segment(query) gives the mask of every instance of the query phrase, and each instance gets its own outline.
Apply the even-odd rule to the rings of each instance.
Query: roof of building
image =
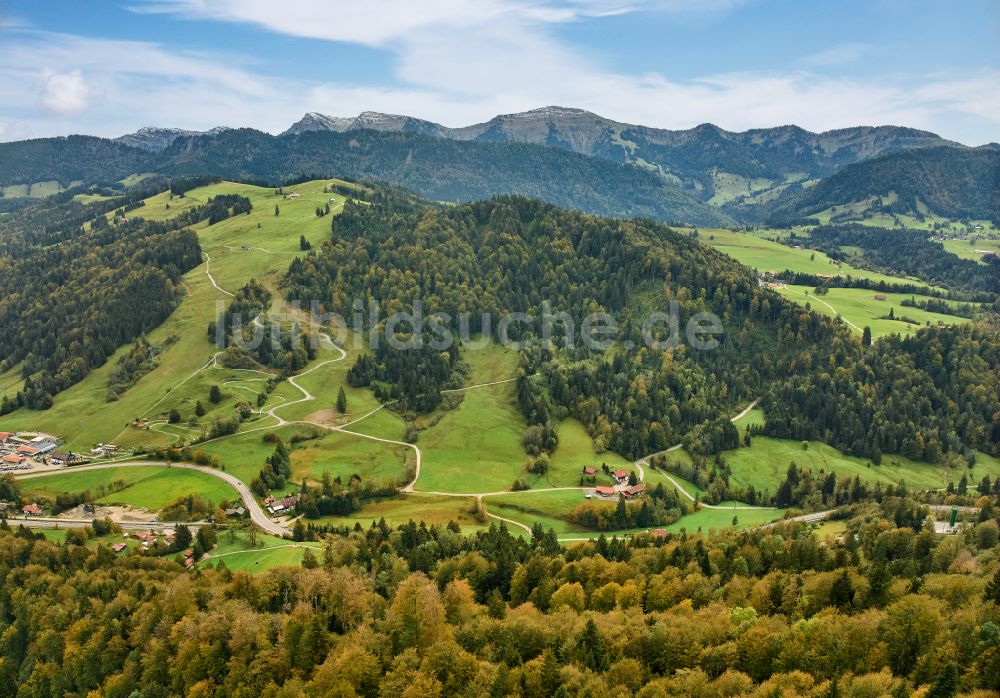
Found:
[[[597,494],[604,495],[611,495],[615,494],[615,490],[611,487],[601,486],[597,486],[594,490]]]
[[[6,463],[20,464],[25,460],[22,456],[14,454],[8,454],[3,457],[3,461]]]
[[[66,461],[71,457],[71,453],[60,451],[53,451],[50,457],[54,459]]]
[[[621,479],[622,478],[627,478],[629,475],[629,471],[622,469],[617,469],[613,471],[613,475],[617,478]]]
[[[643,493],[645,489],[645,485],[640,483],[635,485],[624,488],[623,493],[627,496],[632,496]]]
[[[36,454],[38,451],[38,449],[29,446],[23,445],[17,447],[16,450],[20,453],[28,455]]]
[[[127,544],[123,543],[118,543],[112,546],[112,550],[117,553],[122,551],[126,549],[127,548]]]
[[[584,473],[590,475],[595,474],[598,470],[594,467],[590,466],[586,466],[582,469]]]
[[[30,503],[32,504],[22,506],[22,512],[26,514],[36,514],[36,515],[44,513],[42,509],[35,503]]]

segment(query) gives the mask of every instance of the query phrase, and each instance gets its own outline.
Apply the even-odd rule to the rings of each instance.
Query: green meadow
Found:
[[[867,289],[847,288],[832,288],[822,296],[815,295],[815,289],[804,286],[788,285],[778,289],[779,293],[800,304],[808,304],[811,309],[826,315],[841,316],[855,332],[860,333],[864,326],[870,326],[874,338],[893,333],[910,335],[922,326],[942,324],[957,324],[969,322],[967,318],[926,311],[919,308],[902,306],[903,299],[927,300],[923,296],[895,293],[883,293]],[[896,319],[887,319],[891,308]],[[916,324],[899,319],[904,317],[916,321]],[[949,305],[958,306],[958,302],[948,301]],[[878,300],[881,295],[886,300]]]
[[[96,500],[100,504],[124,504],[156,511],[184,496],[197,495],[216,504],[224,500],[232,501],[238,498],[236,491],[229,485],[218,478],[195,471],[178,468],[146,466],[122,466],[75,472],[69,471],[55,471],[59,474],[21,480],[22,497],[27,500],[43,497],[50,499],[63,492],[76,493],[89,490],[95,496],[98,487],[108,488],[112,483],[120,480],[126,483],[125,488]]]

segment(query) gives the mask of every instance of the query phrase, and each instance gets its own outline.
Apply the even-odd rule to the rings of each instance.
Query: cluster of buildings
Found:
[[[46,512],[36,503],[31,503],[21,507],[20,514],[26,518],[33,516],[42,516]],[[16,509],[15,505],[10,504],[6,502],[0,502],[0,518],[6,518]]]
[[[623,496],[627,499],[632,499],[642,496],[645,491],[645,485],[641,483],[629,485],[630,472],[623,469],[617,469],[610,472],[613,483],[611,486],[596,485],[592,492],[587,494],[588,499],[594,496],[608,499]],[[596,467],[586,466],[581,473],[586,477],[595,477],[598,471]]]
[[[29,469],[35,465],[47,462],[58,464],[67,464],[74,458],[73,454],[56,450],[59,445],[59,440],[54,436],[32,432],[0,432],[0,472]]]
[[[279,499],[269,495],[263,501],[264,506],[271,515],[277,515],[289,513],[293,510],[299,501],[300,495],[294,494]]]

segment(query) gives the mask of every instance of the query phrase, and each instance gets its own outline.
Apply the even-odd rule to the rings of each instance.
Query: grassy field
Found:
[[[412,521],[422,521],[429,525],[437,525],[444,526],[453,521],[458,524],[467,533],[488,528],[489,522],[484,524],[479,522],[474,513],[474,498],[452,497],[417,492],[400,497],[379,500],[366,503],[361,510],[345,517],[327,517],[319,522],[340,526],[354,527],[357,523],[366,529],[383,518],[389,526],[397,526]]]
[[[613,469],[617,468],[634,469],[634,463],[614,452],[595,453],[592,440],[582,424],[575,419],[567,418],[558,427],[559,443],[550,460],[550,467],[546,479],[548,486],[575,486],[579,484],[582,468],[586,466],[596,467],[600,471],[603,463]],[[599,484],[605,484],[606,475],[603,479],[599,478]]]
[[[142,466],[122,467],[74,472],[60,472],[54,475],[21,481],[22,497],[27,500],[43,497],[50,499],[63,492],[77,493],[88,490],[95,495],[98,487],[107,487],[113,482],[121,480],[128,484],[125,489],[107,495],[95,501],[104,504],[124,504],[156,511],[184,496],[191,494],[205,498],[217,504],[221,501],[238,499],[238,495],[232,487],[218,478],[194,471],[176,468]]]
[[[484,502],[489,512],[524,524],[530,527],[539,522],[545,530],[552,528],[560,538],[568,538],[599,535],[599,532],[590,531],[567,520],[567,515],[575,506],[588,501],[582,491],[531,492],[509,494],[485,498]],[[719,529],[732,526],[734,515],[737,519],[737,528],[747,528],[763,524],[782,517],[784,512],[780,510],[724,509],[703,509],[681,518],[673,524],[655,527],[670,531]],[[629,531],[608,532],[607,535],[637,533],[648,529],[634,529]],[[605,506],[613,509],[615,502],[607,502]]]
[[[901,306],[901,301],[912,298],[927,300],[922,296],[894,293],[881,293],[866,289],[844,288],[831,288],[824,296],[816,296],[812,287],[789,285],[778,289],[779,293],[800,304],[808,303],[813,310],[831,316],[840,315],[854,331],[860,333],[865,325],[869,326],[875,338],[891,333],[910,334],[926,324],[956,324],[968,322],[965,318],[926,311],[918,308]],[[892,308],[896,318],[906,317],[921,323],[917,325],[897,319],[891,320],[883,318]],[[882,295],[887,300],[877,300],[876,295]],[[956,302],[948,301],[949,305],[960,305]]]
[[[245,532],[233,530],[232,534],[221,531],[217,534],[217,545],[198,563],[199,567],[214,567],[221,561],[231,570],[243,570],[253,573],[261,572],[281,566],[300,565],[306,549],[311,548],[318,559],[322,559],[322,545],[318,543],[295,543],[265,534],[258,534],[256,547],[250,544]]]
[[[945,250],[954,254],[961,258],[981,261],[987,251],[1000,256],[1000,239],[994,238],[979,238],[972,244],[966,239],[956,239],[946,240],[942,242]]]
[[[761,272],[781,272],[787,269],[801,273],[816,274],[842,275],[896,283],[905,282],[903,279],[853,267],[845,263],[838,266],[824,253],[803,248],[799,249],[767,239],[776,235],[777,231],[763,230],[752,234],[721,229],[700,229],[699,234],[700,241],[722,251],[746,265],[754,268]]]
[[[828,445],[817,442],[808,442],[808,449],[802,449],[801,442],[760,436],[754,436],[750,446],[724,452],[723,456],[732,469],[731,483],[739,488],[751,484],[759,491],[774,491],[783,480],[790,462],[794,461],[800,468],[806,468],[815,472],[835,472],[838,477],[859,475],[862,480],[871,483],[895,484],[903,479],[909,487],[920,489],[943,488],[949,480],[957,483],[963,472],[949,471],[941,466],[909,460],[901,456],[884,455],[880,466],[870,465],[867,459],[846,455]],[[987,456],[980,456],[976,466],[968,472],[970,482],[977,482],[987,473],[993,480],[1000,472],[1000,462]]]

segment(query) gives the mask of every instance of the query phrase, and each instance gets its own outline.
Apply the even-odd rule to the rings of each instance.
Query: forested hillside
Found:
[[[988,148],[969,148],[935,147],[892,153],[849,165],[814,186],[795,193],[791,187],[767,215],[771,223],[782,224],[804,218],[833,206],[861,202],[871,197],[883,197],[882,203],[876,202],[874,211],[914,214],[921,211],[918,202],[937,215],[953,218],[1000,220],[1000,153]],[[895,201],[889,201],[889,194],[895,194]]]
[[[300,566],[278,568],[256,576],[226,568],[225,559],[193,574],[169,559],[135,555],[116,557],[104,544],[85,548],[86,532],[73,532],[61,546],[25,529],[0,531],[0,694],[12,696],[143,698],[234,696],[406,698],[596,696],[656,698],[667,696],[910,696],[916,688],[929,696],[985,695],[976,689],[1000,690],[1000,577],[996,569],[997,525],[992,497],[982,497],[981,521],[962,535],[941,537],[924,524],[929,512],[917,502],[887,493],[879,503],[857,508],[842,539],[821,540],[803,524],[706,537],[694,532],[580,543],[562,550],[552,534],[536,530],[530,542],[511,536],[502,525],[469,537],[459,534],[458,526],[376,525],[328,539],[323,548],[308,548]]]
[[[528,144],[457,142],[409,133],[382,133],[368,130],[348,133],[314,132],[277,137],[243,128],[213,137],[179,139],[163,152],[159,168],[168,173],[214,173],[230,178],[258,179],[276,183],[293,174],[335,173],[339,176],[374,178],[400,184],[432,200],[465,201],[508,193],[530,196],[586,212],[626,217],[643,216],[666,221],[682,220],[705,225],[722,223],[728,218],[717,209],[703,204],[655,173],[632,166],[613,163],[554,148]]]
[[[20,364],[25,381],[22,390],[5,396],[0,409],[3,414],[22,406],[44,410],[52,404],[52,396],[84,378],[91,369],[103,364],[116,349],[158,326],[176,308],[182,293],[181,276],[202,262],[198,236],[187,227],[203,220],[217,220],[249,210],[249,202],[241,197],[221,197],[207,204],[191,208],[165,223],[141,219],[141,193],[84,204],[64,194],[4,218],[0,249],[0,354],[2,371]],[[107,213],[116,212],[111,221]]]
[[[45,138],[23,141],[0,143],[0,187],[5,185],[55,180],[65,188],[75,181],[88,183],[117,181],[133,173],[148,171],[150,156],[142,150],[111,140],[88,136],[71,136],[63,138]]]
[[[396,208],[390,204],[349,204],[334,223],[332,241],[317,255],[295,260],[285,282],[289,296],[301,300],[330,299],[333,310],[349,318],[352,300],[373,295],[388,312],[421,300],[425,315],[441,310],[452,318],[445,331],[458,332],[460,312],[471,313],[470,330],[478,332],[480,313],[531,312],[534,322],[517,324],[513,340],[542,336],[542,301],[578,329],[589,311],[608,311],[619,321],[615,350],[604,352],[564,342],[559,328],[551,345],[537,344],[523,353],[517,397],[529,425],[524,441],[530,452],[551,451],[555,446],[555,424],[568,414],[583,422],[598,445],[634,458],[684,441],[689,453],[710,454],[736,446],[739,437],[726,417],[739,405],[768,394],[768,432],[785,436],[823,439],[866,457],[905,449],[919,459],[938,462],[953,456],[966,457],[976,448],[995,453],[1000,449],[1000,391],[988,388],[1000,384],[1000,344],[992,331],[929,328],[916,340],[938,348],[944,364],[932,367],[889,344],[868,350],[844,328],[759,286],[753,271],[687,237],[650,222],[594,218],[519,198],[504,198],[456,208]],[[423,411],[438,405],[440,389],[453,386],[454,359],[429,351],[415,352],[382,347],[353,370],[356,385],[373,385],[380,396]],[[722,319],[724,332],[716,349],[701,351],[689,346],[650,349],[640,330],[649,312],[667,311],[676,300],[681,327],[696,313],[709,310]],[[931,393],[910,401],[904,409],[858,408],[877,397],[882,400],[903,382]],[[884,431],[859,441],[868,413],[876,409]],[[871,365],[882,353],[899,358],[893,371],[875,370]],[[816,384],[814,392],[795,389],[798,384]],[[497,324],[482,329],[496,336]]]

